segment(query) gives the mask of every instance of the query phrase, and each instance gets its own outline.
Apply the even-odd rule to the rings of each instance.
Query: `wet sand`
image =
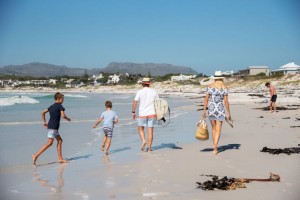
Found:
[[[77,156],[69,157],[71,163],[65,164],[59,164],[54,160],[50,162],[41,160],[36,168],[31,165],[31,155],[28,155],[28,162],[21,165],[0,168],[1,184],[1,199],[119,199],[213,199],[218,198],[226,200],[239,199],[253,199],[298,200],[300,195],[299,187],[300,181],[300,154],[287,155],[283,154],[275,155],[259,152],[263,147],[276,148],[296,147],[300,142],[300,129],[289,127],[299,125],[300,121],[295,119],[300,117],[300,110],[292,110],[280,111],[276,113],[255,109],[267,105],[250,102],[242,102],[232,99],[231,111],[234,122],[234,129],[224,122],[219,145],[220,149],[219,155],[213,155],[211,136],[209,140],[203,141],[191,140],[194,142],[184,143],[170,139],[170,143],[160,143],[158,134],[163,134],[164,129],[156,128],[153,146],[154,151],[150,153],[141,152],[139,148],[140,144],[138,138],[135,145],[123,147],[113,142],[110,156],[105,156],[99,149],[99,145],[93,146]],[[204,191],[196,188],[196,182],[202,182],[209,179],[199,175],[208,174],[241,178],[268,178],[270,172],[277,174],[281,177],[281,182],[254,182],[246,184],[247,188],[230,191]],[[190,100],[191,104],[179,108],[190,113],[186,115],[170,127],[187,126],[183,129],[173,130],[175,134],[181,134],[185,137],[193,138],[196,124],[202,111],[196,111],[203,100]],[[55,153],[55,148],[44,156]],[[17,157],[20,155],[7,155]]]

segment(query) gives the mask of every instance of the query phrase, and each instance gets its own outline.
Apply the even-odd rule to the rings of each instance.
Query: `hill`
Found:
[[[163,64],[147,63],[141,64],[126,62],[111,62],[107,67],[103,69],[104,72],[115,73],[119,72],[122,73],[137,74],[148,75],[149,73],[153,76],[163,75],[172,73],[175,74],[181,74],[179,73],[186,74],[197,74],[197,72],[191,68],[189,67],[180,66],[176,66],[169,64]]]
[[[142,64],[132,63],[124,62],[126,63],[117,62],[113,62],[109,64],[106,68],[86,69],[77,68],[73,68],[65,66],[60,66],[44,63],[35,62],[22,65],[10,65],[0,68],[0,75],[12,75],[21,76],[44,77],[51,77],[67,75],[70,76],[83,76],[86,72],[90,75],[97,74],[101,72],[112,73],[122,73],[137,74],[148,75],[149,73],[153,76],[163,75],[172,73],[177,74],[181,73],[184,74],[197,74],[197,72],[191,68],[187,67],[170,65],[171,64],[160,64],[148,63]]]

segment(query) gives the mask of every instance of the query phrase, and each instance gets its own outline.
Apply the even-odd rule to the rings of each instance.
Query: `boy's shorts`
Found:
[[[55,139],[57,135],[58,137],[60,135],[58,131],[59,130],[48,129],[48,138],[50,138]]]
[[[143,127],[147,126],[150,127],[154,127],[155,121],[156,123],[156,118],[138,118],[138,126],[143,126]]]
[[[273,95],[271,98],[271,100],[272,102],[276,102],[277,96],[278,95]]]
[[[103,127],[103,129],[105,136],[111,139],[113,134],[113,129],[107,127]]]

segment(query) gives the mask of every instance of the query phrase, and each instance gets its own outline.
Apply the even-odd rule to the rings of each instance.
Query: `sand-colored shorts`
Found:
[[[59,134],[58,130],[48,129],[48,138],[50,138],[55,139],[57,135],[58,137],[59,135]]]

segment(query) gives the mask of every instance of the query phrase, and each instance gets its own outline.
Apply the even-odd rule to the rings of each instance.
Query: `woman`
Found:
[[[213,153],[216,155],[218,152],[218,143],[220,136],[222,127],[222,123],[225,119],[225,115],[230,121],[231,118],[228,99],[228,92],[227,88],[224,84],[222,75],[221,71],[216,71],[213,77],[214,81],[213,83],[209,85],[207,89],[207,93],[204,100],[204,103],[203,118],[206,118],[206,111],[208,107],[208,117],[211,123],[212,127],[213,149]]]

